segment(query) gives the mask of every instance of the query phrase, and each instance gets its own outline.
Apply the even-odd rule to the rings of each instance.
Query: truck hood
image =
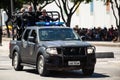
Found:
[[[44,41],[46,42],[42,42],[42,45],[46,47],[65,47],[69,46],[74,47],[87,47],[92,45],[86,42],[80,41]]]

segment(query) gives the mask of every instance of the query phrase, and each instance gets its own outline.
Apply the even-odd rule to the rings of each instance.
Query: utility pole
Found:
[[[13,14],[13,10],[14,8],[13,4],[13,0],[10,1],[11,5],[11,16]]]

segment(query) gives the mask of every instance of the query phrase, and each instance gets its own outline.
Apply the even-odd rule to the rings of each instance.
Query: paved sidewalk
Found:
[[[90,43],[96,46],[105,46],[116,47],[120,47],[120,42],[116,42],[108,41],[87,41]]]
[[[2,44],[2,46],[0,46],[0,56],[9,56],[9,41],[3,41]]]
[[[4,37],[2,39],[2,43],[4,41],[8,41],[12,40],[12,38],[8,38]]]

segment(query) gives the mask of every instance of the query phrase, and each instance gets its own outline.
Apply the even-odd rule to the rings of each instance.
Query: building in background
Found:
[[[112,24],[115,28],[116,27],[115,20],[115,18],[114,18],[110,4],[106,6],[104,2],[99,0],[100,1],[94,0],[92,0],[94,1],[88,4],[82,3],[79,7],[79,8],[73,16],[72,19],[71,23],[71,27],[74,27],[75,25],[79,25],[79,27],[84,28],[88,28],[99,27],[103,28],[105,27],[110,28]],[[50,11],[54,11],[55,10],[59,11],[59,7],[58,9],[55,3],[53,3],[45,7],[46,9],[46,10]],[[53,7],[54,5],[54,9]]]

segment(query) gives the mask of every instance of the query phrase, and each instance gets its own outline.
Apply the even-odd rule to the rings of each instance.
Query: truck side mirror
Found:
[[[85,38],[85,36],[82,36],[80,37],[83,41],[87,40]]]

